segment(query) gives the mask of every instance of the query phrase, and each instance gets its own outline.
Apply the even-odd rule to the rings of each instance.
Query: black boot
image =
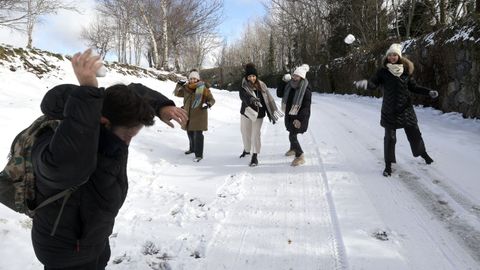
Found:
[[[246,156],[246,155],[250,155],[250,152],[246,152],[245,149],[242,154],[241,154],[239,158],[242,158]]]
[[[385,168],[383,172],[383,176],[387,177],[391,176],[392,171],[391,167],[391,163],[386,163]]]
[[[252,156],[251,161],[249,165],[249,166],[253,167],[258,165],[258,162],[257,155],[255,152]]]
[[[430,164],[433,163],[434,160],[429,156],[427,152],[426,152],[420,156],[425,160],[426,164]]]
[[[195,152],[192,150],[188,150],[184,152],[186,154],[184,155],[188,155]]]

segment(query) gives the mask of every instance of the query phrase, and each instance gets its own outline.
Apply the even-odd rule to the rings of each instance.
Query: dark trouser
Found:
[[[111,252],[109,243],[107,242],[106,246],[104,250],[96,259],[96,260],[86,264],[70,267],[66,267],[54,268],[45,266],[43,270],[104,270],[108,263],[109,257],[110,259]]]
[[[195,156],[198,157],[203,157],[204,140],[204,136],[202,131],[187,131],[188,136],[189,140],[189,150],[195,152]]]
[[[411,150],[414,157],[417,157],[425,153],[426,153],[426,148],[419,129],[418,125],[410,127],[405,127],[404,129],[408,140],[410,144]],[[395,155],[396,133],[396,129],[385,128],[384,147],[384,157],[386,163],[395,163],[396,161]]]
[[[289,135],[290,146],[290,150],[296,151],[295,152],[295,157],[299,157],[300,156],[304,153],[301,147],[297,137],[298,133],[292,132],[290,132]]]

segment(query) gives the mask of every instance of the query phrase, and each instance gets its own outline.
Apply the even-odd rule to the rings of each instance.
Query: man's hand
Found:
[[[81,86],[89,86],[98,87],[98,82],[96,76],[96,71],[104,64],[100,60],[101,56],[92,56],[92,49],[88,49],[82,53],[78,53],[73,56],[71,62],[76,76]]]
[[[187,112],[184,109],[173,106],[166,106],[161,108],[159,112],[160,118],[161,120],[169,126],[173,128],[175,127],[171,121],[172,120],[173,120],[180,124],[181,126],[185,126],[188,120]]]
[[[301,122],[299,120],[295,120],[294,119],[293,124],[296,129],[300,129],[301,125]]]

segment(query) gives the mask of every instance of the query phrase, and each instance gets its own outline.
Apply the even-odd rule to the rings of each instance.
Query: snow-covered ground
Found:
[[[383,130],[379,125],[381,100],[363,97],[314,94],[309,132],[299,137],[308,162],[303,166],[295,168],[288,166],[292,159],[284,156],[289,146],[287,133],[282,122],[276,125],[265,122],[262,131],[262,150],[259,156],[260,166],[253,168],[247,166],[249,160],[237,158],[243,150],[240,133],[238,92],[212,90],[217,103],[210,111],[209,131],[205,133],[205,159],[195,164],[190,156],[184,155],[188,141],[186,133],[177,126],[172,130],[158,120],[155,126],[143,130],[134,140],[130,148],[129,169],[130,188],[127,200],[119,213],[111,240],[112,256],[107,269],[116,270],[149,269],[257,269],[261,270],[360,269],[374,270],[397,269],[446,269],[451,270],[480,269],[480,120],[463,119],[457,114],[444,114],[429,108],[416,108],[421,130],[430,154],[436,162],[428,166],[419,158],[413,158],[403,131],[398,130],[397,161],[392,178],[381,177],[383,166]],[[0,141],[0,156],[6,158],[12,138],[40,114],[39,103],[44,93],[55,84],[76,82],[67,62],[60,76],[47,76],[41,79],[20,69],[14,72],[0,66],[0,122],[2,126]],[[42,269],[31,248],[29,218],[0,205],[0,270],[17,270]],[[141,79],[112,73],[99,80],[102,87],[118,82],[140,82],[161,92],[181,105],[181,100],[172,96],[174,83],[145,78]]]

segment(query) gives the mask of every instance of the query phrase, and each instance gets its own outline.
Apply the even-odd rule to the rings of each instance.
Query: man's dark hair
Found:
[[[103,104],[102,115],[108,119],[112,126],[134,127],[142,124],[145,126],[150,126],[154,124],[155,112],[146,99],[137,94],[134,90],[129,88],[126,85],[119,84],[108,87],[105,91],[105,96]]]

